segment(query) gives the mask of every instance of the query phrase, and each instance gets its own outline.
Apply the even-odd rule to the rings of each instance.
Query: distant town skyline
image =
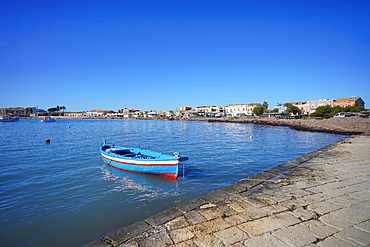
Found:
[[[162,1],[158,2],[146,1],[80,1],[76,2],[54,1],[21,1],[5,1],[0,4],[0,82],[1,87],[0,108],[37,106],[46,109],[60,105],[66,106],[66,111],[87,111],[95,109],[112,110],[135,108],[145,111],[156,110],[176,110],[181,106],[222,105],[268,101],[270,109],[280,103],[359,96],[366,102],[370,102],[370,36],[369,1],[302,2],[292,1]]]

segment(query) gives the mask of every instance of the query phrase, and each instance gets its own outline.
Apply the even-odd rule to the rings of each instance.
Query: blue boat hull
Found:
[[[169,155],[166,155],[146,150],[136,149],[130,149],[119,147],[111,147],[107,148],[102,145],[101,150],[101,155],[105,163],[112,167],[122,170],[127,171],[140,173],[153,174],[176,179],[178,175],[178,171],[179,159]],[[129,155],[120,155],[119,152],[123,150],[126,151],[130,151]],[[125,157],[130,156],[132,157]]]

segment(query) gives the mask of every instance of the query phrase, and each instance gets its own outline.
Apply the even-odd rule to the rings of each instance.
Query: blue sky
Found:
[[[201,105],[222,105],[268,101],[270,109],[278,103],[356,96],[361,96],[369,109],[370,105],[370,11],[370,1],[216,1],[187,0],[181,1],[113,1],[17,1],[0,1],[0,80],[1,88],[0,107],[35,106],[46,109],[59,105],[65,105],[68,111],[85,111],[95,109],[117,110],[123,108],[136,108],[142,110],[175,110],[184,105],[195,107]]]

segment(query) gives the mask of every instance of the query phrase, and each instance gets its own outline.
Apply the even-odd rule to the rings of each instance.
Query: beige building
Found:
[[[287,103],[290,104],[294,106],[295,106],[300,109],[302,114],[306,114],[307,113],[306,104],[308,102],[291,102]]]
[[[70,117],[81,117],[86,116],[86,112],[65,112],[64,115]]]
[[[128,118],[135,117],[139,117],[140,115],[140,110],[136,109],[124,109],[122,112],[123,117]]]
[[[86,114],[87,117],[102,117],[108,115],[106,114],[114,113],[114,111],[112,110],[100,110],[96,109],[94,110],[88,111]]]
[[[200,113],[216,113],[220,112],[220,107],[214,106],[201,106],[196,108],[195,107],[195,111],[199,112]]]

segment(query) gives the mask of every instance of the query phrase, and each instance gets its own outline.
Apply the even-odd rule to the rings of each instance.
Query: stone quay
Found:
[[[112,246],[129,247],[152,246],[174,246],[178,247],[189,246],[195,247],[212,246],[324,246],[369,246],[370,242],[370,176],[370,136],[350,136],[310,153],[253,176],[241,180],[231,185],[164,211],[145,220],[136,223],[86,245],[107,247]]]

